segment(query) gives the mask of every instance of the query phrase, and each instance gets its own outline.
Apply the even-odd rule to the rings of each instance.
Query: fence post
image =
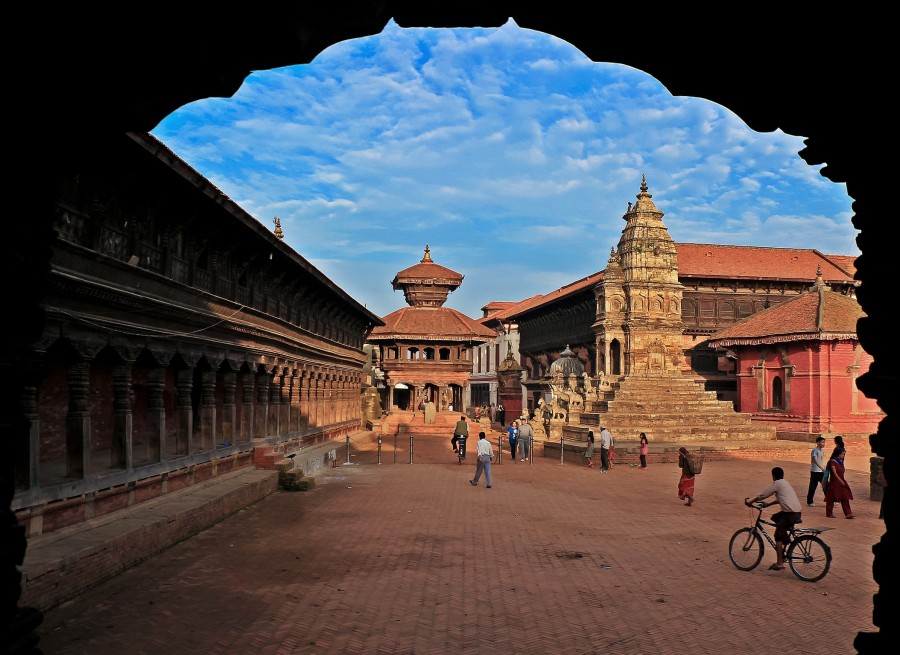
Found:
[[[414,454],[414,438],[413,434],[410,434],[409,460],[409,464],[413,464]]]
[[[560,465],[564,465],[564,436],[562,432],[561,431],[560,442]]]
[[[348,434],[346,437],[346,464],[350,464],[351,450],[350,436]]]
[[[499,436],[498,439],[497,463],[497,465],[500,465],[502,460],[502,436]]]
[[[377,439],[377,463],[380,465],[382,462],[382,437],[380,434]]]

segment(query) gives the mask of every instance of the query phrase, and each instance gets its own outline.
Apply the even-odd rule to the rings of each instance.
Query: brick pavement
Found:
[[[505,459],[494,470],[494,489],[469,486],[475,463],[458,466],[445,437],[416,437],[413,466],[404,448],[396,465],[387,444],[379,466],[371,444],[355,451],[352,462],[317,474],[315,487],[307,492],[277,492],[145,562],[47,612],[39,632],[41,649],[47,654],[281,654],[384,653],[423,654],[755,653],[852,653],[855,633],[872,629],[872,547],[884,532],[877,503],[868,500],[868,451],[852,450],[848,462],[857,520],[825,519],[822,506],[804,512],[804,524],[834,526],[825,536],[835,555],[830,573],[819,583],[801,582],[788,571],[767,571],[775,555],[769,548],[758,570],[741,573],[727,559],[729,536],[750,519],[741,501],[770,482],[769,468],[778,463],[803,498],[809,473],[801,450],[784,460],[707,461],[697,483],[696,505],[688,509],[676,498],[677,465],[653,462],[645,472],[620,463],[608,474],[540,457],[531,465]]]

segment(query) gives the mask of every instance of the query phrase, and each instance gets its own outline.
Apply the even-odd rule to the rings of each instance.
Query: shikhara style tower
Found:
[[[681,311],[683,286],[678,280],[678,263],[675,245],[662,219],[664,213],[656,207],[643,176],[636,204],[629,203],[623,218],[626,222],[616,250],[612,252],[603,279],[596,289],[597,311],[594,327],[598,361],[596,369],[606,375],[647,376],[680,376],[683,356]]]

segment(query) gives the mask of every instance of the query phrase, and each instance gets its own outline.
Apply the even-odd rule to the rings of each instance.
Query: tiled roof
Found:
[[[710,337],[710,345],[714,347],[737,345],[748,345],[803,340],[856,339],[856,324],[865,314],[856,299],[832,291],[825,286],[821,294],[817,291],[810,291],[755,314],[716,333]]]
[[[782,248],[704,244],[675,243],[678,258],[679,278],[708,278],[802,281],[811,280],[820,269],[826,283],[857,284],[852,280],[855,273],[854,256],[842,255],[827,255],[811,249]],[[528,311],[578,292],[599,282],[604,277],[601,271],[545,295],[538,295],[524,301],[506,312],[505,318],[514,318]]]
[[[465,277],[461,274],[431,261],[422,261],[397,273],[392,283],[396,286],[397,283],[401,283],[407,280],[411,280],[428,279],[440,281],[448,281],[457,286]]]
[[[503,303],[507,305],[504,309],[494,312],[488,316],[480,319],[479,322],[486,325],[495,322],[502,322],[509,317],[518,313],[519,309],[536,300],[543,297],[541,293],[527,299],[517,302]]]
[[[856,270],[855,261],[857,256],[839,255],[833,255],[829,254],[824,256],[825,258],[835,263],[839,267],[846,271],[851,277],[855,276]]]
[[[499,310],[506,309],[516,304],[521,301],[492,301],[481,307],[481,311],[494,310]]]
[[[854,258],[847,256],[825,255],[816,250],[806,249],[676,243],[679,278],[694,277],[706,278],[757,279],[801,281],[815,278],[817,269],[821,267],[823,278],[828,283],[853,283],[854,267],[847,268]]]
[[[467,340],[484,341],[494,338],[497,333],[478,322],[451,308],[443,307],[404,307],[384,317],[385,326],[379,326],[372,330],[369,341],[379,341],[409,338],[418,340],[447,341],[463,341]]]
[[[546,304],[550,304],[564,298],[574,294],[586,288],[592,287],[600,281],[604,275],[602,271],[584,278],[544,295],[537,295],[530,298],[517,305],[508,312],[504,318],[515,318],[535,308]]]

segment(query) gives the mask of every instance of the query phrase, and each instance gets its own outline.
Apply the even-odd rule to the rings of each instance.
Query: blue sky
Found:
[[[673,96],[653,77],[624,65],[591,62],[577,48],[555,37],[518,27],[512,20],[499,29],[400,28],[391,21],[380,35],[335,44],[309,64],[253,73],[233,97],[197,100],[170,115],[151,132],[270,230],[279,216],[287,243],[370,311],[383,316],[406,305],[402,294],[389,286],[395,273],[420,261],[427,243],[435,261],[466,276],[446,304],[475,318],[490,300],[519,300],[552,290],[603,269],[624,225],[622,216],[639,191],[642,174],[675,242],[814,248],[829,254],[859,255],[846,186],[828,181],[798,156],[804,136],[753,132],[727,108],[703,99]]]

